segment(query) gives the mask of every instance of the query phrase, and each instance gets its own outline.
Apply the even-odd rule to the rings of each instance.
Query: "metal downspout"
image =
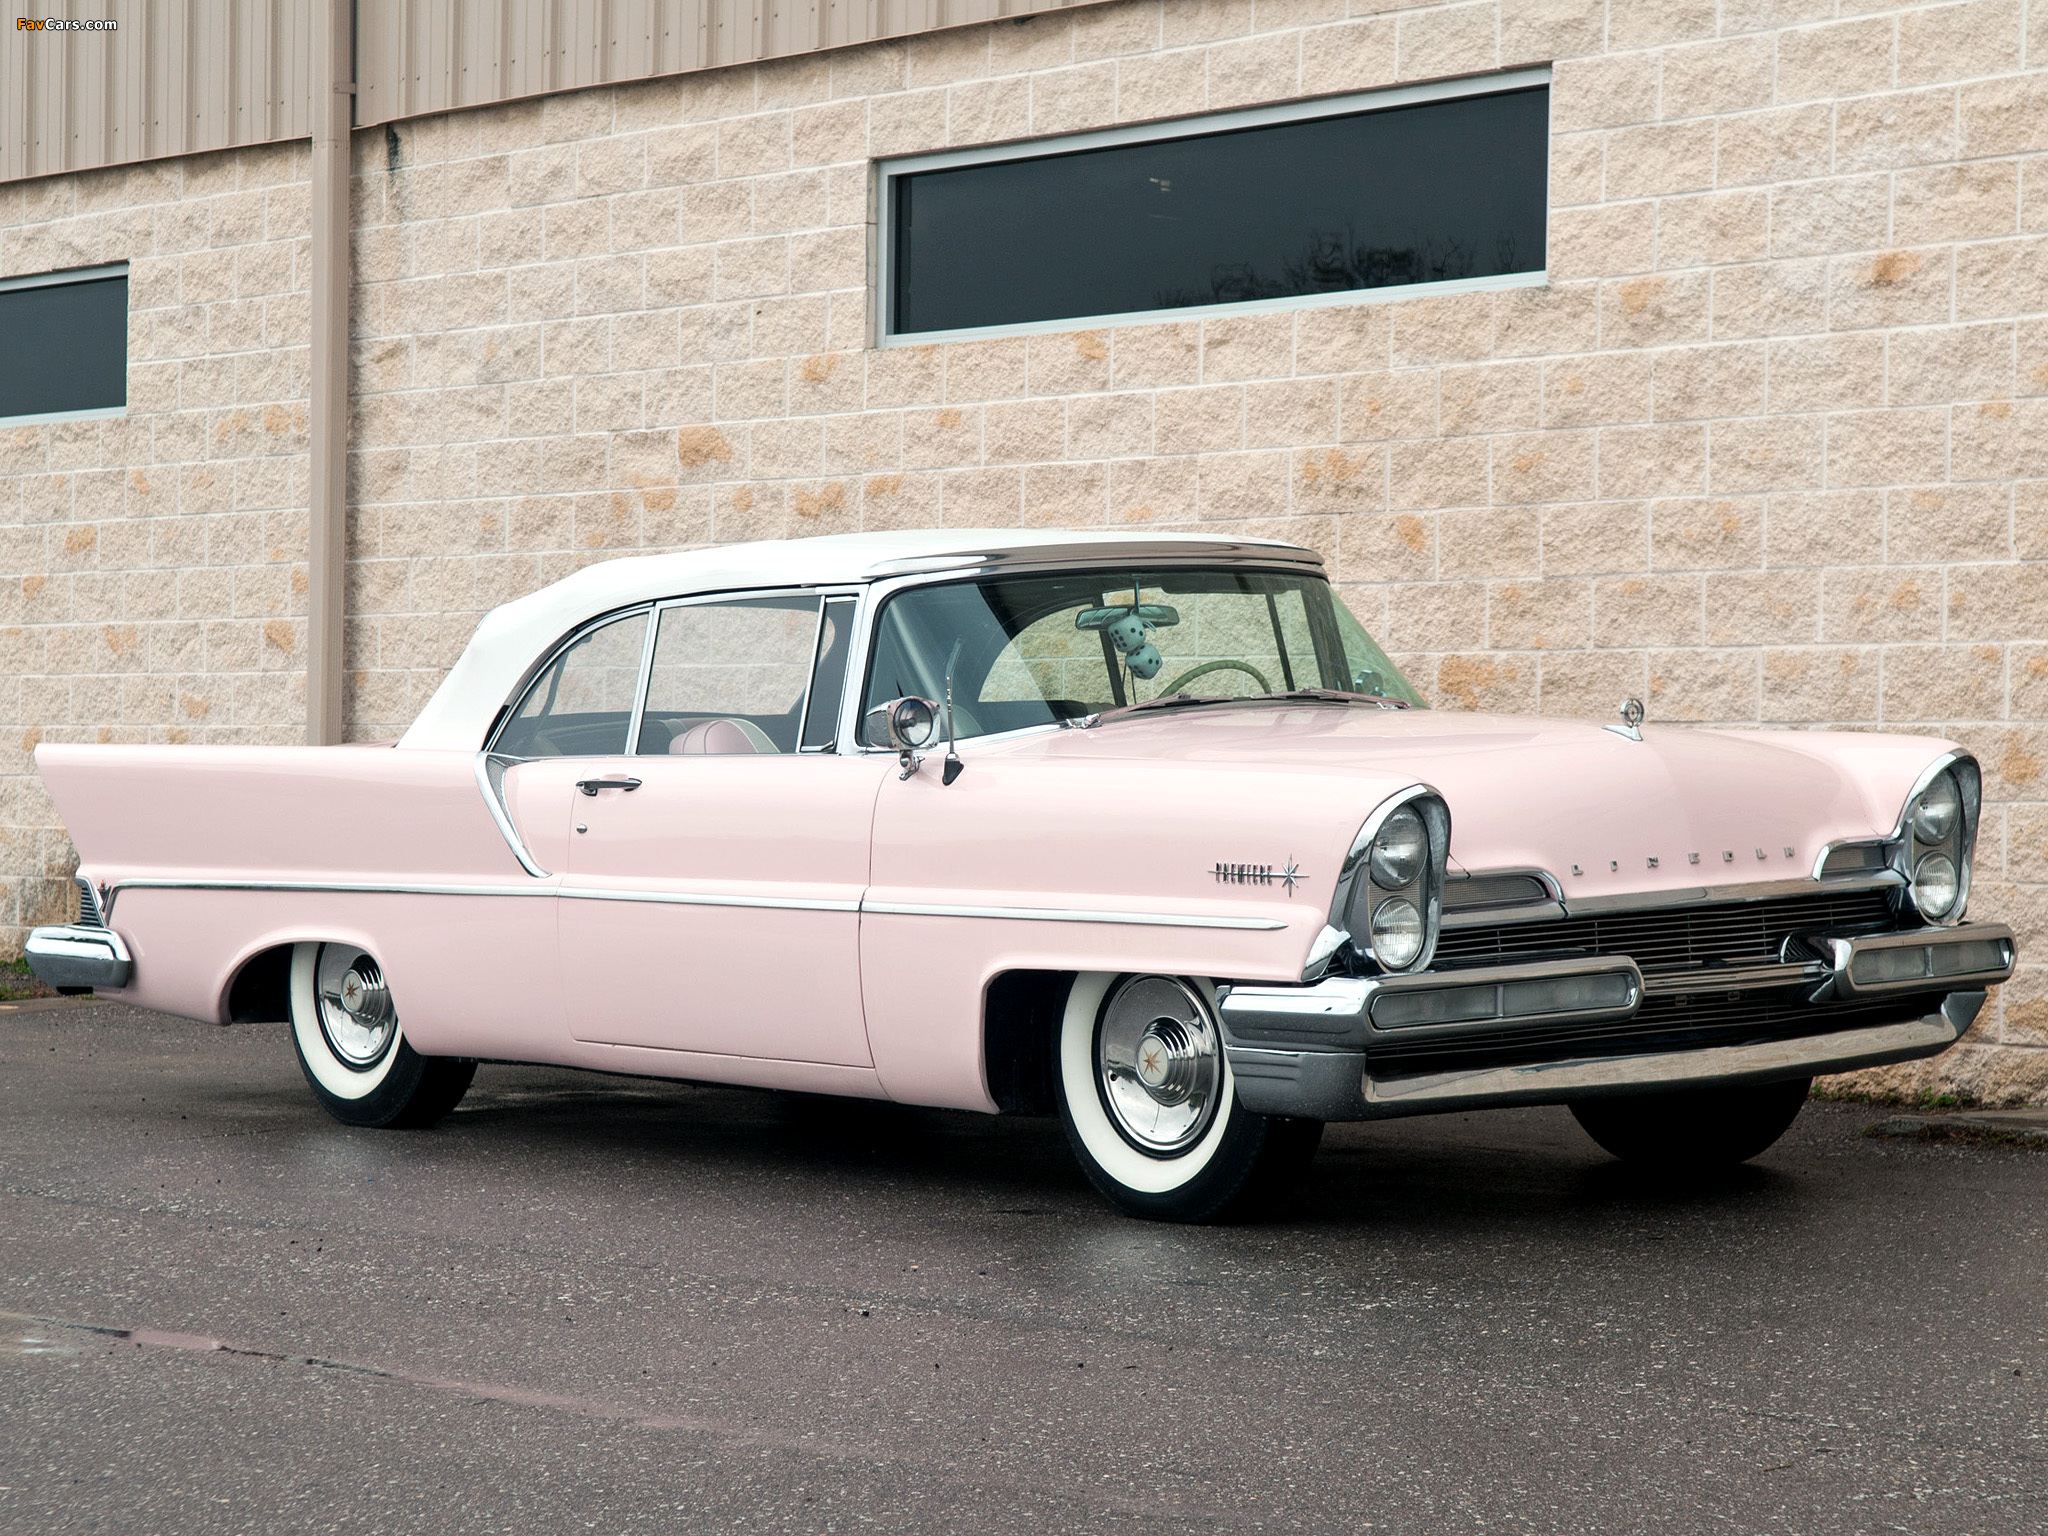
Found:
[[[354,108],[352,0],[313,0],[314,26],[312,39],[310,433],[306,738],[312,746],[343,742],[345,729],[343,702],[346,536],[351,128]]]

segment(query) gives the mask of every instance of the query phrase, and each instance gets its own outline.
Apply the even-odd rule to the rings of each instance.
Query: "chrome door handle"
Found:
[[[617,789],[630,792],[640,787],[643,781],[637,778],[626,777],[624,778],[596,778],[577,781],[576,787],[586,796],[595,797],[602,789]]]

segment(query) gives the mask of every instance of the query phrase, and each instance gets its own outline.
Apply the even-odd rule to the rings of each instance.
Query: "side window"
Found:
[[[786,753],[796,751],[817,640],[820,600],[812,595],[688,604],[661,609],[638,749],[643,754],[710,752]]]
[[[804,722],[801,745],[804,751],[834,751],[838,714],[843,694],[857,604],[853,597],[827,598],[819,626],[810,704]]]
[[[624,754],[637,690],[649,616],[644,610],[607,623],[576,639],[536,678],[496,740],[494,751],[527,758]]]

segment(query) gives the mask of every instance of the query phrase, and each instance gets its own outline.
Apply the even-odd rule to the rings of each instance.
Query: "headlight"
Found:
[[[1917,791],[1907,803],[1893,844],[1892,861],[1908,882],[1907,895],[1912,908],[1923,922],[1946,925],[1961,921],[1967,904],[1981,792],[1981,773],[1974,759],[1958,752],[1925,774]]]
[[[1945,772],[1935,779],[1917,800],[1912,817],[1914,835],[1923,843],[1937,845],[1949,837],[1961,810],[1961,799],[1954,779]]]
[[[1422,949],[1425,933],[1421,915],[1413,903],[1396,897],[1381,903],[1374,910],[1370,925],[1370,939],[1373,956],[1389,970],[1403,969],[1414,961]]]
[[[1912,886],[1914,904],[1925,918],[1939,920],[1947,916],[1955,905],[1960,889],[1958,872],[1955,864],[1941,854],[1926,854],[1917,861]]]
[[[1371,849],[1369,866],[1371,879],[1384,889],[1399,890],[1414,882],[1429,857],[1429,841],[1426,828],[1414,810],[1404,806],[1390,814],[1377,833]]]

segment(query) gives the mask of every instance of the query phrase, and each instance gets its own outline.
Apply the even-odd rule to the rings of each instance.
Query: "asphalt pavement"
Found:
[[[2048,1519],[2048,1152],[2012,1143],[1865,1136],[1894,1110],[1819,1103],[1760,1161],[1706,1187],[1674,1191],[1637,1181],[1554,1109],[1334,1127],[1297,1201],[1254,1224],[1190,1230],[1121,1219],[1088,1191],[1053,1124],[491,1065],[455,1116],[431,1132],[352,1131],[326,1119],[303,1086],[282,1026],[214,1027],[99,1004],[0,1010],[0,1532],[1153,1532],[2040,1532]]]

